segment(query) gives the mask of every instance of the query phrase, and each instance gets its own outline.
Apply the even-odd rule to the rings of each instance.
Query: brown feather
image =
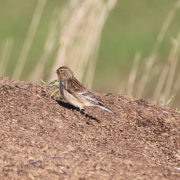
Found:
[[[83,86],[81,84],[75,77],[70,78],[72,79],[67,80],[67,89],[71,89],[73,91],[79,93],[77,92],[82,92],[86,91],[86,88]]]

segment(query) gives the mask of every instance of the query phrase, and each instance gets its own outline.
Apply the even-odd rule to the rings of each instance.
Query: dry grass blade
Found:
[[[1,59],[0,64],[0,75],[3,76],[4,76],[6,71],[9,58],[11,54],[11,52],[13,45],[13,39],[11,38],[7,38],[4,44],[4,47],[2,49],[2,57],[0,59]]]
[[[160,96],[162,92],[163,87],[166,80],[169,68],[169,66],[170,65],[166,64],[163,69],[162,74],[161,72],[160,76],[158,80],[158,83],[157,84],[154,92],[153,99],[156,100],[157,104],[158,102],[159,104]]]
[[[95,71],[95,70],[97,59],[98,52],[100,44],[101,35],[102,29],[107,18],[110,10],[115,6],[116,2],[116,0],[110,0],[112,1],[107,1],[106,4],[102,5],[102,3],[101,1],[100,7],[104,7],[99,16],[99,22],[96,26],[96,27],[98,31],[96,35],[96,41],[94,45],[94,53],[92,53],[92,58],[89,58],[89,62],[87,66],[88,66],[87,71],[85,78],[85,83],[88,84],[88,88],[91,89],[92,87]]]
[[[153,98],[158,102],[160,101],[158,100],[165,98],[163,101],[166,102],[167,98],[168,99],[171,87],[172,87],[173,79],[175,71],[175,69],[177,62],[177,56],[179,49],[180,35],[180,33],[175,41],[174,40],[173,46],[170,52],[168,57],[167,62],[164,67],[157,84],[156,88],[154,92]],[[166,83],[166,91],[164,95],[162,91],[165,83]],[[170,73],[168,78],[167,80],[168,72]],[[160,97],[162,93],[163,95],[164,96]]]
[[[154,47],[155,50],[153,50],[157,52],[161,43],[162,42],[167,31],[171,23],[175,16],[178,9],[179,7],[180,9],[180,0],[178,0],[174,5],[168,14],[168,15],[163,24],[160,32],[157,38],[157,42]]]
[[[39,81],[39,79],[43,77],[43,74],[45,66],[46,63],[57,42],[57,30],[58,30],[57,26],[59,25],[60,19],[60,15],[58,15],[59,11],[59,7],[58,9],[55,9],[53,14],[51,22],[49,26],[48,36],[45,43],[44,48],[44,50],[38,62],[38,63],[35,68],[31,74],[29,78],[29,80],[35,82],[35,81]]]
[[[137,95],[138,97],[142,97],[142,95],[148,81],[148,78],[152,69],[153,66],[156,59],[157,54],[162,41],[163,41],[165,34],[166,34],[171,23],[174,18],[178,8],[180,7],[180,1],[178,0],[172,8],[168,14],[163,24],[159,34],[157,38],[157,40],[152,50],[151,54],[146,60],[145,69],[139,84],[139,89],[138,87]]]
[[[46,0],[38,0],[38,1],[32,20],[29,29],[28,28],[27,36],[24,43],[21,51],[20,56],[17,62],[17,64],[14,71],[13,76],[14,78],[18,79],[20,78],[23,71],[24,67],[26,63],[26,60],[28,56],[29,52],[31,48],[34,37],[37,30],[38,25],[40,21],[41,17],[42,14],[46,3]]]
[[[50,76],[50,80],[56,79],[55,71],[58,67],[62,65],[66,65],[70,67],[75,73],[75,74],[79,80],[82,80],[84,74],[86,69],[88,70],[86,74],[85,80],[91,83],[87,85],[92,86],[92,81],[95,69],[98,49],[99,47],[99,43],[103,26],[106,19],[110,11],[114,6],[117,0],[109,0],[105,2],[104,0],[93,0],[95,1],[88,0],[84,1],[78,0],[71,0],[64,9],[62,16],[62,32],[59,40],[60,46],[56,60],[53,67],[52,72]]]
[[[131,96],[132,96],[134,89],[134,84],[136,79],[138,67],[140,59],[140,53],[136,53],[133,63],[133,64],[129,77],[127,88],[127,94]]]
[[[180,80],[180,72],[174,84],[173,90],[174,88],[174,94],[177,94],[180,90],[180,82],[179,84]]]
[[[176,39],[173,41],[174,45],[175,53],[174,51],[174,56],[171,57],[169,72],[166,83],[165,89],[164,96],[166,100],[169,98],[171,89],[172,89],[173,84],[174,80],[175,70],[176,72],[176,67],[178,62],[180,46],[180,34],[179,32],[177,39]]]

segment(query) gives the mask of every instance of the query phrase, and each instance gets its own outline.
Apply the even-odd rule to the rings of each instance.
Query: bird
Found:
[[[95,95],[82,85],[75,77],[72,71],[69,67],[65,66],[60,66],[56,71],[59,80],[60,86],[60,92],[64,100],[65,100],[70,104],[77,108],[79,108],[80,112],[87,106],[92,107],[98,107],[110,113],[116,114],[112,110],[106,107],[99,99],[95,97]]]

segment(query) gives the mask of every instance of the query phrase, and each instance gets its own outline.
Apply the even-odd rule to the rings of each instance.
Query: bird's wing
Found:
[[[96,98],[94,94],[87,90],[83,92],[79,92],[78,94],[88,100],[92,102],[94,103],[92,104],[96,104],[104,106],[103,105],[103,104],[100,100]]]
[[[67,89],[73,90],[72,91],[77,93],[81,92],[86,91],[86,89],[77,79],[73,77],[73,78],[68,80],[66,85],[67,87]]]
[[[89,105],[96,106],[100,108],[109,112],[114,113],[113,111],[106,107],[104,105],[99,99],[97,99],[93,93],[89,91],[83,86],[81,84],[77,79],[73,77],[73,78],[66,82],[65,89],[71,94],[75,97],[81,102],[85,101],[82,99],[85,99],[89,101]]]
[[[94,94],[88,91],[87,92],[79,93],[79,95],[89,100],[90,102],[91,100],[91,105],[94,106],[96,106],[102,109],[111,113],[116,114],[116,113],[112,111],[112,110],[108,108],[99,100],[94,96]]]
[[[77,79],[73,77],[73,78],[68,80],[64,82],[63,83],[64,88],[67,92],[71,94],[80,101],[81,101],[81,99],[78,93],[81,92],[85,91],[86,90]]]
[[[77,79],[73,77],[73,78],[67,81],[65,85],[65,89],[70,93],[74,95],[75,97],[80,96],[82,98],[84,98],[90,101],[91,103],[92,101],[94,105],[94,103],[96,104],[100,104],[98,105],[102,104],[94,95],[94,94],[87,90]]]

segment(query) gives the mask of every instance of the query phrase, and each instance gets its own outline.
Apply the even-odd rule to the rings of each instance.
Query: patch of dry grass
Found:
[[[153,92],[152,91],[152,96],[153,98],[158,104],[165,105],[168,100],[169,99],[177,94],[180,89],[179,81],[180,79],[180,74],[177,68],[180,52],[180,33],[178,34],[176,38],[172,39],[172,47],[167,58],[166,62],[164,66],[160,65],[157,63],[158,57],[158,52],[163,42],[164,38],[168,31],[172,22],[176,15],[176,14],[180,7],[180,1],[178,0],[174,5],[165,19],[165,20],[160,31],[155,44],[150,55],[150,56],[145,59],[145,63],[143,64],[144,70],[142,73],[138,74],[138,69],[140,65],[139,61],[139,57],[136,56],[134,62],[131,72],[129,76],[129,80],[127,84],[126,92],[130,95],[134,95],[135,97],[142,98],[149,87],[148,84],[153,83],[152,77],[155,75],[157,80],[155,88]],[[176,80],[175,75],[178,75],[178,80]]]

